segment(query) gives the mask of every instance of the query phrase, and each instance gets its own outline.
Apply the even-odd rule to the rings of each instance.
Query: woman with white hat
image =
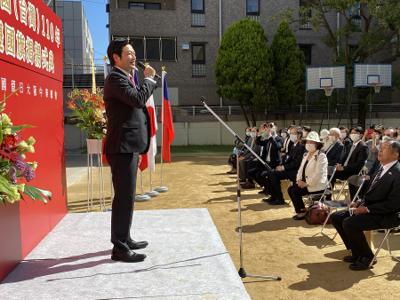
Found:
[[[321,150],[323,144],[320,140],[317,132],[311,131],[305,139],[306,144],[305,146],[307,151],[304,155],[302,162],[298,171],[295,184],[288,188],[288,192],[294,206],[296,214],[292,219],[301,220],[305,218],[306,210],[302,197],[309,194],[318,194],[323,192],[327,184],[327,175],[328,161],[326,155]]]

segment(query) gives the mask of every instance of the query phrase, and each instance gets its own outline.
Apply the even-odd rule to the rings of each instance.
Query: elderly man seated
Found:
[[[367,242],[363,232],[367,230],[384,229],[394,227],[399,224],[400,204],[400,165],[399,161],[400,145],[398,141],[391,140],[382,144],[378,154],[378,159],[380,163],[380,167],[377,171],[368,181],[363,192],[363,201],[351,204],[349,210],[341,211],[334,213],[331,217],[332,223],[340,235],[347,249],[351,251],[351,255],[343,257],[343,261],[352,263],[349,266],[351,270],[364,270],[368,268],[374,256]]]

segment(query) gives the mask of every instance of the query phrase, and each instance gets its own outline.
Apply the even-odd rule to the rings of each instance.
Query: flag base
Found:
[[[150,196],[145,194],[140,194],[142,195],[136,195],[135,200],[138,201],[146,201],[151,200],[151,197]]]
[[[161,187],[156,187],[154,190],[160,193],[163,193],[168,191],[168,187],[164,186],[159,186]]]
[[[152,191],[146,192],[146,196],[147,195],[151,197],[155,197],[159,195],[159,193],[157,191],[153,190]]]

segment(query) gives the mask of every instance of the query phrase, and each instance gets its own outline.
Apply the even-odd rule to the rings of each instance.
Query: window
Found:
[[[142,38],[132,38],[131,41],[132,41],[131,43],[136,53],[136,58],[139,60],[143,60],[145,59],[144,52],[144,39]]]
[[[311,20],[312,16],[312,12],[311,7],[308,6],[307,1],[308,0],[300,0],[299,3],[299,14],[300,24],[299,28],[302,30],[310,30],[312,29]]]
[[[141,10],[145,9],[156,10],[161,10],[161,3],[157,3],[139,2],[129,2],[128,7],[130,9],[134,9]]]
[[[259,16],[260,14],[260,1],[258,0],[246,0],[246,15],[249,16]]]
[[[205,51],[205,43],[193,43],[191,44],[192,54],[192,77],[205,77],[206,75],[206,67],[205,62],[206,64]]]
[[[310,44],[299,44],[299,47],[302,52],[303,52],[305,60],[305,64],[307,65],[311,65],[312,63],[312,45]]]
[[[165,61],[175,61],[176,59],[176,40],[171,38],[171,39],[166,38],[162,38],[162,60]]]
[[[154,61],[177,61],[176,41],[176,37],[130,37],[131,44],[135,50],[136,54],[136,58],[139,60]]]
[[[193,13],[204,14],[204,0],[191,0],[191,12]]]
[[[145,42],[146,48],[146,59],[149,60],[160,60],[160,39],[158,38],[146,38],[146,44]]]
[[[203,43],[192,43],[192,64],[205,64],[205,44]]]

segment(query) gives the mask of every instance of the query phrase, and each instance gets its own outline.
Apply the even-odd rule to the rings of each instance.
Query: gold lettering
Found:
[[[0,19],[0,53],[4,53],[5,48],[4,47],[4,26],[2,21]]]
[[[15,58],[15,29],[7,24],[6,22],[5,25],[5,37],[6,51],[6,55],[9,55]]]
[[[42,68],[48,71],[48,51],[47,47],[44,47],[42,50]]]
[[[60,28],[59,30],[58,26],[56,26],[55,31],[55,39],[57,46],[57,48],[59,48],[61,43],[61,39]]]
[[[26,62],[31,65],[35,64],[34,63],[34,43],[32,39],[28,36],[26,38]]]
[[[29,28],[30,28],[34,31],[36,31],[36,10],[34,5],[30,2],[28,2],[28,24]]]
[[[19,0],[20,17],[20,20],[22,24],[28,25],[27,20],[27,4],[25,0]]]
[[[35,40],[34,49],[34,57],[35,65],[37,68],[41,68],[41,44],[36,41]]]
[[[0,0],[1,1],[0,4],[0,8],[4,11],[5,11],[9,14],[11,15],[12,10],[11,1],[12,0]]]
[[[25,50],[26,44],[25,40],[25,36],[18,30],[17,31],[16,37],[17,41],[17,59],[23,61],[25,61],[25,55],[26,57]]]
[[[55,73],[54,59],[54,55],[52,50],[49,50],[49,56],[48,67],[48,71],[52,73]]]

